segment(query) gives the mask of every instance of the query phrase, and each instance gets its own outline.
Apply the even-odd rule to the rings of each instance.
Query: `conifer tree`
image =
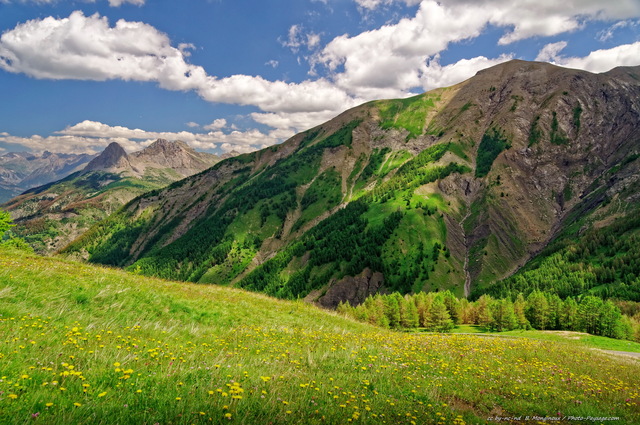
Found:
[[[417,308],[411,296],[405,296],[403,304],[404,314],[402,320],[402,324],[404,328],[417,328],[419,324],[419,317]]]
[[[513,329],[517,326],[516,317],[515,317],[513,305],[509,299],[499,299],[491,302],[491,312],[493,320],[491,322],[491,328],[499,332]]]
[[[430,313],[433,331],[444,332],[451,330],[454,326],[453,322],[444,303],[440,297],[436,297],[431,306]]]
[[[485,294],[480,297],[476,303],[476,323],[486,328],[489,328],[493,319],[492,319],[490,307],[492,300],[490,296]]]
[[[394,329],[400,327],[400,309],[397,298],[393,296],[388,296],[385,300],[385,314],[389,321],[389,326]]]
[[[576,301],[572,297],[568,297],[570,298],[565,299],[561,307],[560,320],[561,329],[574,331],[577,330],[577,325],[578,305]]]
[[[549,308],[547,299],[543,292],[535,290],[527,298],[527,307],[525,311],[526,316],[529,322],[534,329],[542,330],[547,329],[548,319],[548,310]]]
[[[12,221],[11,217],[9,213],[3,210],[0,210],[0,240],[2,239],[6,231],[13,227]]]
[[[517,328],[526,330],[530,328],[531,326],[525,315],[526,302],[521,292],[517,296],[515,301],[513,305],[515,319]]]

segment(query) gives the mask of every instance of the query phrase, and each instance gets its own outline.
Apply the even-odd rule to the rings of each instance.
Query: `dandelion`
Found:
[[[53,403],[49,402],[44,405],[47,407],[52,407],[53,405]]]
[[[18,398],[18,395],[14,394],[9,394],[8,397],[9,398],[14,400]]]
[[[77,402],[75,402],[74,405],[75,407],[79,407],[83,405],[82,404]]]
[[[98,393],[98,397],[104,397],[107,393],[108,392],[103,392],[99,394]]]

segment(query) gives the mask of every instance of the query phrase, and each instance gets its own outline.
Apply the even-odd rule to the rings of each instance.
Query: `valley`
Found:
[[[104,219],[135,197],[148,191],[162,187],[203,170],[218,162],[220,158],[215,155],[197,152],[182,142],[170,142],[160,139],[141,151],[128,154],[118,143],[112,143],[100,154],[87,163],[79,170],[60,180],[32,188],[2,205],[3,208],[10,212],[17,226],[12,230],[19,236],[25,238],[40,254],[53,254],[84,233],[94,224]]]

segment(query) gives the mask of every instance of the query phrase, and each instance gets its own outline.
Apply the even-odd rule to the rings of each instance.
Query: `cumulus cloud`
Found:
[[[563,2],[555,0],[520,0],[516,2],[509,0],[448,0],[446,4],[452,7],[467,7],[471,5],[482,9],[487,22],[497,26],[512,29],[499,40],[500,44],[507,44],[520,40],[536,36],[551,36],[578,29],[587,21],[602,20],[615,20],[636,17],[640,14],[640,3],[636,0],[620,0],[604,2],[600,0],[586,0]]]
[[[450,86],[470,78],[479,71],[513,59],[513,55],[502,55],[497,58],[488,58],[481,56],[469,59],[463,59],[455,63],[444,66],[441,66],[437,57],[430,61],[422,79],[422,84],[425,89],[431,89]]]
[[[75,11],[67,18],[58,19],[50,17],[28,21],[4,33],[0,38],[0,68],[12,73],[22,73],[39,79],[69,79],[101,81],[114,79],[155,82],[164,89],[181,91],[194,90],[206,101],[256,106],[265,112],[312,112],[332,110],[335,114],[346,106],[351,106],[360,101],[325,79],[309,80],[298,83],[286,83],[282,81],[269,81],[259,76],[235,75],[221,79],[207,74],[202,67],[186,62],[185,52],[191,45],[181,45],[177,48],[173,47],[167,35],[145,23],[120,20],[111,27],[106,17],[95,14],[87,17],[81,11]]]
[[[218,119],[215,119],[211,124],[204,126],[204,129],[209,130],[218,130],[226,127],[227,123],[226,119],[222,118]]]
[[[200,127],[200,124],[199,124],[195,122],[191,121],[192,122],[188,122],[184,124],[191,128],[196,128]]]
[[[519,40],[536,36],[551,36],[578,29],[587,21],[625,19],[640,16],[640,3],[636,0],[622,0],[604,3],[600,0],[584,0],[572,2],[559,2],[555,0],[524,0],[516,2],[509,0],[451,0],[439,2],[432,0],[422,0],[415,16],[402,19],[398,22],[352,36],[346,34],[335,38],[313,57],[313,67],[323,66],[330,72],[336,85],[347,92],[366,98],[394,95],[398,96],[413,87],[433,88],[429,82],[438,81],[439,68],[427,65],[451,44],[478,37],[489,24],[506,29],[498,44],[506,45]],[[356,0],[359,6],[370,10],[395,0]],[[483,63],[477,58],[458,63],[455,68],[460,70],[474,62]],[[484,58],[484,62],[491,63],[495,61]]]
[[[403,3],[409,6],[412,6],[420,3],[421,0],[355,0],[359,7],[363,9],[369,10],[373,10],[377,8],[382,5],[388,5],[394,3]]]
[[[596,73],[608,71],[616,66],[635,66],[640,65],[640,41],[630,44],[621,45],[610,49],[603,49],[594,51],[584,57],[564,57],[559,53],[567,46],[567,42],[561,42],[545,45],[538,55],[538,60],[542,60],[566,67],[581,69]]]
[[[466,7],[450,8],[433,1],[423,1],[414,18],[404,18],[396,24],[383,26],[378,29],[364,32],[352,37],[344,35],[335,38],[314,58],[315,62],[324,65],[331,71],[335,72],[334,78],[337,85],[342,88],[367,97],[377,93],[377,89],[384,90],[383,94],[394,94],[389,90],[393,88],[397,94],[410,88],[420,86],[425,72],[427,59],[446,49],[449,43],[477,37],[487,22],[485,14],[480,8],[470,5]],[[372,50],[377,54],[371,55]]]
[[[114,126],[94,121],[86,120],[56,132],[51,136],[45,137],[38,135],[27,137],[13,136],[6,132],[0,133],[0,143],[19,146],[34,151],[40,152],[46,150],[63,153],[99,153],[110,143],[117,142],[130,152],[137,151],[149,145],[159,138],[170,140],[180,140],[187,143],[196,149],[212,151],[217,150],[228,152],[233,150],[244,153],[260,149],[281,142],[281,134],[275,131],[267,133],[254,129],[243,131],[236,130],[229,132],[223,132],[219,126],[208,133],[176,132],[156,132],[137,129],[132,129],[122,126]]]
[[[258,75],[233,75],[222,78],[210,75],[203,68],[188,61],[193,45],[188,43],[173,45],[167,35],[146,23],[118,20],[112,27],[107,18],[96,14],[89,16],[77,11],[66,18],[51,17],[32,20],[18,25],[0,35],[0,69],[43,79],[69,79],[101,81],[114,79],[152,82],[167,90],[193,91],[207,101],[252,106],[258,109],[250,118],[275,129],[270,133],[224,133],[214,126],[205,129],[219,132],[220,144],[235,143],[242,137],[268,144],[318,124],[366,100],[407,96],[419,89],[425,90],[453,84],[470,77],[480,69],[510,59],[510,54],[492,58],[480,56],[445,65],[440,64],[439,54],[452,44],[479,37],[489,24],[505,29],[499,43],[506,44],[528,37],[555,35],[578,28],[589,20],[624,20],[640,16],[640,1],[622,0],[604,3],[600,0],[583,0],[558,4],[557,0],[446,0],[356,0],[361,8],[372,9],[396,1],[419,6],[414,16],[355,35],[340,35],[323,46],[320,35],[306,30],[300,25],[290,26],[287,39],[280,43],[295,51],[305,49],[316,52],[310,58],[311,71],[322,68],[324,76],[298,82],[270,81]],[[544,46],[537,59],[593,70],[629,63],[637,53],[637,45],[629,45],[605,51],[597,51],[584,58],[562,58],[561,53],[565,46],[561,42]],[[138,130],[112,127],[109,132],[122,132],[117,137],[132,138],[131,133]],[[58,137],[82,137],[71,132],[80,128],[70,128]],[[125,0],[112,0],[112,5],[121,5]],[[129,3],[141,4],[140,0],[129,0]],[[271,60],[268,65],[277,66],[277,62]]]

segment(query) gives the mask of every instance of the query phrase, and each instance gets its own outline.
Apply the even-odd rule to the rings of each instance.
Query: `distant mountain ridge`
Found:
[[[370,293],[431,291],[449,289],[461,296],[484,291],[516,272],[561,237],[579,238],[640,212],[640,67],[625,67],[598,74],[539,63],[514,60],[485,70],[463,83],[412,97],[370,102],[347,111],[332,120],[270,148],[224,160],[207,171],[133,199],[121,210],[96,226],[63,250],[66,254],[86,256],[93,262],[127,267],[139,273],[198,282],[234,285],[286,298],[303,298],[331,307],[343,300],[358,304]],[[566,265],[565,274],[584,267],[601,277],[573,282],[570,294],[626,285],[640,288],[640,271],[628,266],[613,270],[596,256],[591,264]],[[618,232],[640,233],[639,225],[617,225]],[[576,259],[576,253],[566,252],[566,259]]]
[[[73,154],[53,153],[46,151],[41,154],[35,154],[24,152],[10,152],[0,156],[0,203],[5,202],[28,189],[58,180],[84,168],[96,155],[84,154]]]
[[[42,253],[50,253],[62,247],[89,228],[91,224],[106,217],[136,196],[147,191],[160,188],[183,178],[202,171],[218,162],[221,158],[212,154],[197,152],[183,142],[171,142],[163,139],[159,139],[143,150],[129,154],[116,142],[109,144],[102,153],[94,157],[80,170],[58,181],[30,189],[23,194],[12,199],[2,206],[10,212],[16,223],[15,232],[24,237]]]

